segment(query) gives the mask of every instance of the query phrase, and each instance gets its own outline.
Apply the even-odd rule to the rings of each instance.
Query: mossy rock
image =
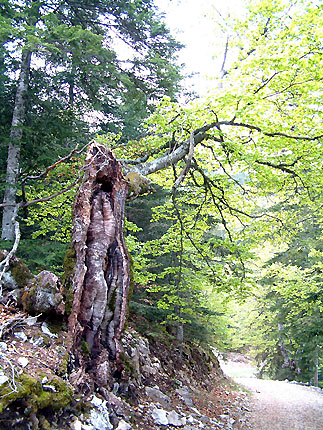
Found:
[[[63,315],[65,310],[65,306],[62,293],[61,292],[61,283],[58,277],[51,272],[44,270],[38,274],[36,278],[26,287],[22,298],[23,310],[31,314],[40,314],[48,315],[52,314]]]
[[[134,199],[140,195],[148,193],[152,191],[153,191],[150,180],[136,172],[131,172],[127,174],[125,178],[128,182],[128,192],[127,199],[131,200]]]
[[[33,280],[34,276],[29,269],[20,259],[16,258],[15,259],[12,265],[10,265],[10,269],[13,277],[19,288],[22,288],[29,284],[29,282]]]
[[[23,288],[29,284],[34,278],[34,276],[27,266],[23,263],[21,259],[20,259],[15,256],[13,256],[10,260],[9,266],[9,270],[15,283],[18,288]],[[4,260],[8,256],[8,251],[4,250],[0,250],[0,262]]]
[[[30,406],[31,411],[35,413],[39,410],[47,408],[55,410],[67,407],[73,401],[72,388],[67,383],[60,378],[56,377],[52,378],[47,384],[47,386],[55,387],[55,391],[50,390],[46,391],[38,378],[22,373],[16,383],[17,386],[16,391],[12,391],[7,382],[0,387],[0,414],[11,404],[18,401],[23,402]]]

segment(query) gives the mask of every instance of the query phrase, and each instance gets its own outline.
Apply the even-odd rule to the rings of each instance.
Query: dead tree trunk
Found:
[[[71,280],[71,286],[73,293],[73,301],[71,313],[69,317],[69,331],[71,335],[73,352],[77,359],[80,368],[87,366],[91,369],[93,380],[99,385],[105,385],[109,382],[112,372],[120,371],[122,367],[120,338],[126,321],[130,280],[129,275],[129,260],[123,237],[124,221],[124,206],[127,193],[127,183],[122,174],[122,167],[107,148],[94,142],[89,148],[86,163],[86,175],[77,193],[74,210],[72,240],[72,248],[74,263],[74,268]]]

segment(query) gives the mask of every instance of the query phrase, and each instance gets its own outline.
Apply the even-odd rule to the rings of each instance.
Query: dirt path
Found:
[[[232,377],[236,382],[245,386],[252,393],[250,406],[251,412],[250,425],[252,430],[323,430],[323,393],[319,392],[312,388],[281,381],[263,380],[255,378],[254,373],[254,369],[248,363],[234,362],[230,361],[221,365],[226,374]]]

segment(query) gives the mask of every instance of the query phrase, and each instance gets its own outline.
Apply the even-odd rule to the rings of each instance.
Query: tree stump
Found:
[[[122,174],[122,166],[115,158],[112,152],[102,145],[95,142],[89,147],[86,160],[85,177],[77,193],[74,209],[72,239],[71,248],[74,267],[70,277],[70,286],[73,293],[73,302],[69,319],[69,330],[72,342],[72,350],[80,370],[87,368],[86,372],[91,374],[94,381],[100,386],[109,384],[112,373],[121,372],[122,367],[121,356],[122,351],[120,340],[127,314],[130,279],[129,270],[129,259],[123,236],[124,224],[124,208],[128,185]]]

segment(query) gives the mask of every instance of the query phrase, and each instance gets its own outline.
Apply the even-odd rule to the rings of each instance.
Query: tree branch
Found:
[[[2,278],[5,272],[6,271],[12,257],[16,252],[18,247],[21,235],[20,230],[19,224],[16,220],[15,225],[15,240],[13,246],[11,250],[6,257],[0,264],[0,271],[1,269],[0,276],[0,298],[2,294]]]
[[[191,165],[192,160],[194,151],[194,132],[192,132],[190,136],[190,142],[188,156],[186,162],[186,164],[181,172],[179,176],[176,180],[172,188],[172,193],[175,193],[177,189],[181,183],[184,179]]]

